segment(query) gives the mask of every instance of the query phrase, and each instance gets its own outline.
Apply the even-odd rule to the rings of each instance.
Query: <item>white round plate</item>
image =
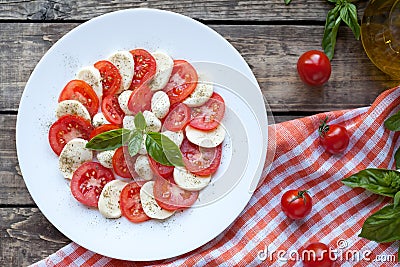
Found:
[[[237,51],[224,38],[208,27],[187,17],[170,12],[150,9],[133,9],[106,14],[84,23],[61,38],[45,55],[36,66],[26,86],[20,104],[16,128],[17,148],[18,158],[25,182],[32,197],[39,208],[49,221],[66,236],[80,245],[97,253],[117,259],[142,261],[163,259],[177,256],[197,248],[213,239],[231,224],[246,206],[261,175],[267,147],[267,120],[263,97],[255,78],[247,64]],[[174,58],[184,59],[193,64],[198,71],[206,73],[216,85],[214,89],[224,97],[227,109],[226,115],[223,121],[228,133],[224,146],[222,165],[213,178],[213,183],[201,192],[200,201],[195,207],[178,213],[163,222],[154,220],[135,225],[124,218],[113,220],[103,218],[97,210],[85,207],[72,198],[67,182],[58,171],[58,158],[52,151],[48,143],[48,128],[56,119],[54,114],[59,94],[66,83],[75,77],[77,70],[107,57],[112,53],[119,50],[129,50],[140,47],[150,51],[163,50]]]

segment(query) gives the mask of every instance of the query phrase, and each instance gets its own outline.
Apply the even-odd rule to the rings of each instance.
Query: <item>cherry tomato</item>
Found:
[[[163,127],[168,130],[171,131],[176,132],[181,130],[186,127],[190,120],[191,115],[191,111],[189,107],[182,103],[176,103],[171,107],[169,112],[167,116],[164,120]]]
[[[85,205],[93,207],[97,207],[98,203],[98,200],[102,190],[107,183],[115,179],[112,171],[106,168],[99,163],[95,162],[84,162],[74,173],[70,185],[73,196],[80,202]]]
[[[198,80],[198,76],[196,71],[191,64],[184,60],[174,60],[174,66],[169,80],[167,84],[163,90],[166,92],[169,97],[171,105],[175,103],[183,101],[186,98],[193,92],[197,85]]]
[[[334,154],[338,154],[343,152],[347,147],[349,143],[350,138],[346,128],[342,126],[337,124],[333,124],[329,125],[327,123],[327,117],[321,124],[318,131],[319,131],[321,144],[328,153]]]
[[[150,219],[144,212],[141,202],[140,197],[140,191],[141,185],[135,182],[131,182],[124,187],[121,192],[120,199],[120,208],[123,216],[127,218],[130,221],[136,223],[146,221]]]
[[[70,80],[64,88],[61,93],[59,97],[58,102],[66,100],[76,100],[82,103],[87,109],[92,118],[98,111],[99,107],[99,100],[97,95],[90,85],[85,82],[81,80]]]
[[[149,159],[150,166],[153,172],[159,176],[164,178],[173,183],[174,183],[173,175],[174,167],[172,166],[167,166],[157,162],[152,158],[149,155],[148,159]]]
[[[156,62],[154,58],[150,53],[143,49],[134,49],[136,50],[131,50],[130,52],[133,56],[135,64],[134,73],[134,74],[131,85],[130,86],[130,90],[134,90],[138,88],[144,83],[151,80],[154,76],[156,72]]]
[[[115,152],[113,157],[112,160],[113,168],[116,174],[124,178],[132,178],[137,175],[134,171],[134,166],[136,157],[131,157],[128,152],[126,147],[119,147]]]
[[[300,255],[304,255],[303,260],[303,266],[306,267],[329,267],[333,266],[332,254],[328,246],[323,243],[318,242],[316,243],[312,243],[307,246],[303,251]]]
[[[113,124],[118,125],[122,125],[125,114],[120,107],[117,96],[115,95],[109,95],[103,99],[101,108],[104,115],[107,120]]]
[[[109,95],[112,95],[117,93],[120,89],[122,81],[122,78],[118,70],[111,62],[104,60],[95,63],[93,66],[99,70],[102,80],[103,94],[103,98]]]
[[[137,114],[138,112],[142,112],[146,110],[151,110],[151,100],[154,93],[148,86],[144,83],[132,93],[129,99],[128,104],[128,108],[133,114]]]
[[[170,211],[191,207],[197,199],[198,195],[198,191],[188,191],[180,188],[176,185],[172,183],[161,177],[157,177],[154,184],[154,195],[155,199],[159,206],[167,210],[172,210]]]
[[[111,124],[105,124],[97,127],[92,131],[90,135],[90,139],[91,139],[96,136],[104,132],[110,131],[112,130],[119,129],[119,126]]]
[[[311,212],[312,208],[312,200],[310,196],[307,192],[308,191],[289,190],[282,195],[281,202],[281,207],[283,212],[290,218],[295,220],[302,219],[307,216]]]
[[[192,109],[192,120],[190,121],[190,125],[195,128],[206,131],[214,129],[219,126],[220,122],[224,116],[225,110],[225,104],[223,99],[218,93],[213,93],[210,99],[203,105]]]
[[[50,145],[53,151],[59,156],[66,143],[75,138],[81,138],[89,141],[90,133],[92,132],[93,128],[90,122],[86,120],[81,117],[74,115],[64,115],[51,125],[48,136]]]
[[[214,173],[217,169],[219,167],[222,153],[222,144],[214,148],[204,148],[199,146],[192,143],[186,138],[183,141],[181,146],[182,158],[186,168],[191,172],[198,175],[202,176],[206,176]]]
[[[315,86],[321,86],[329,80],[331,73],[331,64],[329,59],[323,52],[315,50],[310,50],[301,55],[297,63],[297,69],[300,77],[303,82],[308,85]]]

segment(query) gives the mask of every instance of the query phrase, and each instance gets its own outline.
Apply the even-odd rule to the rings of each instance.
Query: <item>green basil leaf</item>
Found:
[[[292,0],[285,0],[285,4],[288,5],[291,1]]]
[[[141,145],[143,141],[143,134],[141,131],[137,130],[133,132],[130,138],[130,140],[128,144],[128,149],[130,156],[134,156],[139,152]]]
[[[389,130],[394,131],[400,131],[400,111],[398,112],[387,119],[384,123],[385,127]]]
[[[322,47],[325,53],[331,61],[332,57],[333,58],[336,41],[337,33],[341,22],[340,11],[340,5],[336,5],[333,9],[328,12],[325,25],[324,34],[322,42]]]
[[[394,208],[397,208],[400,202],[400,191],[396,193],[394,197]]]
[[[136,114],[134,118],[134,123],[136,128],[142,131],[144,131],[146,128],[146,122],[142,112],[140,112]]]
[[[87,148],[100,151],[111,150],[115,149],[123,145],[124,141],[128,138],[131,131],[130,130],[121,128],[121,129],[112,130],[110,131],[104,132],[94,137],[86,144],[86,148]]]
[[[147,133],[145,144],[148,154],[156,161],[164,165],[171,166],[177,166],[182,167],[184,166],[181,153],[179,148],[174,142],[164,135],[160,133],[152,132]]]
[[[392,170],[378,169],[365,169],[341,181],[348,186],[353,188],[360,187],[365,189],[376,194],[391,197],[393,198],[398,191],[400,191],[400,172]]]
[[[400,146],[396,151],[394,155],[395,162],[396,168],[396,169],[400,169]]]
[[[388,205],[383,208],[366,219],[363,225],[362,230],[359,236],[374,241],[381,243],[384,242],[392,242],[400,239],[400,207],[394,208],[394,205]]]
[[[355,5],[351,3],[346,2],[344,6],[340,9],[340,16],[343,21],[349,26],[353,33],[356,39],[359,40],[360,36],[360,26],[358,22],[357,11],[357,9]]]

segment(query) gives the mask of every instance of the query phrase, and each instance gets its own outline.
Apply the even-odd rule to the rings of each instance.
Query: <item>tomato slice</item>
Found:
[[[105,124],[97,127],[92,131],[90,135],[90,139],[91,139],[96,136],[104,132],[106,132],[112,130],[119,129],[120,127],[116,125],[110,124]]]
[[[102,190],[107,183],[115,179],[112,171],[106,168],[97,162],[84,162],[74,173],[70,185],[71,190],[74,197],[80,202],[85,205],[93,207],[97,207],[98,203],[98,200]]]
[[[138,88],[144,83],[151,80],[154,76],[156,72],[156,62],[153,56],[147,51],[143,49],[134,49],[136,50],[131,50],[130,52],[133,56],[134,61],[135,63],[134,74],[131,85],[130,86],[130,90],[134,90]]]
[[[130,221],[136,223],[146,221],[150,219],[144,212],[141,202],[140,197],[140,190],[141,186],[135,182],[131,182],[125,186],[121,192],[120,199],[120,206],[122,214],[125,217]]]
[[[132,178],[137,175],[134,171],[134,167],[133,167],[135,163],[136,157],[131,157],[128,152],[126,147],[121,147],[116,150],[112,159],[113,168],[116,174],[124,178]]]
[[[58,102],[66,100],[76,100],[82,103],[87,109],[92,118],[98,112],[99,106],[99,100],[96,93],[91,86],[82,80],[70,80],[64,88],[61,93],[59,97]]]
[[[168,180],[169,181],[174,183],[173,174],[174,168],[173,166],[169,166],[163,165],[157,162],[152,158],[149,155],[148,159],[149,159],[150,166],[154,173],[161,177],[162,177]]]
[[[211,175],[216,171],[220,164],[222,152],[222,144],[214,148],[204,148],[199,146],[192,143],[186,138],[182,141],[181,149],[183,160],[186,168],[191,172],[198,175],[202,176]]]
[[[193,92],[197,85],[198,80],[198,76],[196,71],[191,64],[184,60],[174,60],[174,66],[169,80],[166,86],[163,90],[166,92],[169,97],[171,105],[175,103],[183,101],[186,98]]]
[[[81,117],[74,115],[67,115],[69,114],[63,116],[51,125],[48,136],[50,145],[53,151],[59,156],[66,143],[75,138],[81,138],[89,141],[90,133],[92,132],[93,128],[90,122],[86,120]]]
[[[217,128],[224,116],[225,110],[225,104],[223,98],[218,94],[214,92],[210,99],[203,105],[192,109],[192,120],[190,121],[190,125],[195,128],[202,130],[211,130]]]
[[[128,108],[133,114],[137,114],[138,112],[142,112],[146,110],[151,110],[151,100],[154,93],[151,90],[146,84],[143,84],[132,93],[128,102]]]
[[[106,97],[105,97],[102,102],[102,112],[107,120],[113,124],[118,125],[122,125],[125,114],[120,107],[117,96],[115,95],[110,95]]]
[[[181,130],[189,123],[191,114],[191,111],[189,107],[182,103],[177,103],[171,107],[170,111],[164,121],[163,125],[165,129],[176,132]]]
[[[116,93],[120,88],[122,81],[122,77],[120,74],[118,69],[110,62],[105,60],[102,60],[95,63],[93,66],[99,70],[102,80],[103,94],[103,98],[109,95],[112,95]]]
[[[180,188],[176,185],[172,183],[161,177],[157,177],[154,184],[154,196],[156,201],[161,208],[172,211],[180,209],[188,208],[194,204],[198,197],[199,193],[198,191],[188,191]]]

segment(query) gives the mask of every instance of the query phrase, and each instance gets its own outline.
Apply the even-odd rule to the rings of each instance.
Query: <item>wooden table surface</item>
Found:
[[[320,49],[326,13],[333,6],[325,0],[295,0],[287,7],[282,0],[251,1],[231,0],[135,1],[51,0],[0,0],[0,199],[0,266],[26,266],[48,256],[71,241],[52,226],[37,208],[25,186],[18,164],[15,142],[15,126],[20,98],[30,74],[39,60],[58,39],[78,25],[92,18],[105,13],[123,9],[141,7],[157,8],[177,12],[191,17],[202,22],[215,30],[228,40],[242,55],[250,66],[268,100],[277,122],[331,110],[355,108],[369,105],[379,93],[400,83],[391,79],[376,68],[369,60],[363,50],[361,41],[357,41],[347,27],[341,27],[338,36],[336,53],[332,63],[332,75],[330,81],[322,88],[309,88],[299,80],[296,70],[296,63],[300,54],[311,49]],[[360,20],[366,5],[365,1],[358,4]]]

